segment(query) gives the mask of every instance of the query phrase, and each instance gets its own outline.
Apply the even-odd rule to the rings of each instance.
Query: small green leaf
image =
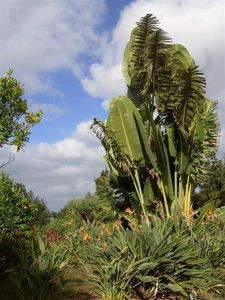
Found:
[[[40,236],[38,236],[38,240],[39,248],[41,252],[42,256],[44,254],[46,249],[45,250],[45,246],[43,241]]]

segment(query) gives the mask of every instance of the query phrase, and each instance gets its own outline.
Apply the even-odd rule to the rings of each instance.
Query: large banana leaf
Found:
[[[117,140],[120,144],[126,154],[141,166],[145,166],[145,149],[143,149],[142,144],[146,144],[148,140],[147,132],[140,115],[136,107],[128,97],[124,96],[120,96],[113,99],[110,104],[109,110],[109,114],[107,122],[107,126],[110,126],[111,129],[113,129],[115,136]],[[137,130],[137,126],[140,128]],[[141,132],[141,137],[139,136]]]

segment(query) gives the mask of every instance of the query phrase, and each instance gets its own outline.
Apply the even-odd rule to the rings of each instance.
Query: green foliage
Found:
[[[15,250],[14,249],[18,264],[10,273],[10,279],[14,282],[18,295],[24,300],[51,300],[53,296],[61,286],[68,281],[63,279],[62,274],[69,262],[68,251],[63,249],[62,244],[55,244],[47,247],[47,242],[44,242],[40,236],[37,236],[26,248],[21,251]]]
[[[30,234],[31,226],[34,225],[34,219],[38,211],[36,205],[33,203],[31,201],[24,192],[23,186],[13,181],[14,180],[2,171],[1,170],[0,177],[0,232],[7,232],[13,234]]]
[[[87,222],[88,221],[93,221],[95,217],[96,205],[96,201],[94,197],[90,195],[89,196],[84,198],[85,199],[74,199],[70,200],[68,204],[66,205],[65,210],[71,214],[77,215],[81,217],[81,219]]]
[[[200,207],[204,205],[204,203],[205,203],[211,199],[218,199],[221,201],[221,205],[225,205],[225,157],[222,159],[217,159],[214,155],[211,160],[208,161],[207,166],[207,171],[203,178],[201,183],[198,185],[199,191],[194,194],[194,203],[196,207]]]
[[[130,299],[134,296],[138,296],[141,299],[156,299],[167,298],[172,295],[183,296],[187,297],[193,290],[201,294],[213,288],[222,284],[219,269],[224,267],[223,256],[223,252],[225,240],[224,237],[225,230],[224,225],[218,224],[208,220],[204,225],[197,226],[193,223],[187,224],[182,217],[179,219],[161,219],[155,216],[151,216],[148,223],[143,219],[141,225],[137,226],[130,225],[130,228],[124,229],[122,225],[115,230],[113,236],[104,236],[104,241],[90,238],[89,242],[85,248],[85,259],[92,264],[94,273],[90,275],[90,281],[94,283],[102,292],[106,299]]]
[[[29,141],[28,137],[31,132],[31,128],[36,124],[40,122],[42,113],[40,110],[36,113],[28,112],[27,101],[21,98],[24,93],[24,89],[20,82],[13,78],[12,75],[13,71],[9,70],[4,76],[3,78],[0,78],[0,148],[4,145],[15,145],[18,151],[24,147],[25,143]]]
[[[118,180],[117,179],[113,174],[112,172],[106,169],[101,171],[101,173],[99,177],[95,178],[95,184],[96,188],[95,193],[97,204],[97,210],[96,214],[97,220],[104,222],[106,222],[115,221],[118,216],[116,209],[118,209],[115,204],[115,199],[114,197],[115,193],[115,189],[118,188],[118,185],[115,185],[115,180]]]
[[[37,212],[34,218],[33,223],[37,226],[43,226],[48,224],[49,223],[52,216],[52,215],[47,206],[44,200],[39,197],[34,195],[33,191],[31,191],[27,192],[24,185],[20,184],[22,189],[24,189],[24,194],[32,203],[33,204],[36,206]]]
[[[182,210],[188,219],[191,206],[191,198],[195,185],[202,177],[206,162],[216,150],[218,146],[219,128],[217,112],[217,103],[205,97],[205,80],[188,51],[183,45],[172,44],[166,32],[159,28],[159,21],[152,15],[147,13],[137,24],[131,34],[130,40],[125,49],[123,60],[123,75],[128,88],[127,96],[114,97],[110,103],[108,120],[105,124],[95,118],[91,127],[101,141],[106,151],[106,160],[111,170],[116,176],[126,178],[129,186],[125,194],[131,194],[132,209],[136,211],[137,216],[144,215],[147,221],[147,213],[154,208],[154,212],[160,211],[160,215],[169,217],[176,210]]]
[[[60,236],[67,236],[68,234],[68,233],[72,232],[81,226],[82,226],[83,223],[81,217],[69,213],[62,216],[56,216],[52,221],[42,228],[44,230],[56,230],[58,231]]]

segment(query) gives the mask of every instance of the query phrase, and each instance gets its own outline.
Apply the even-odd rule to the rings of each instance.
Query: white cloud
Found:
[[[79,60],[79,55],[83,55],[88,53],[95,54],[94,49],[98,49],[98,45],[105,38],[95,32],[101,23],[106,8],[103,0],[86,0],[80,1],[72,0],[58,1],[54,0],[40,1],[33,0],[27,1],[8,1],[0,0],[1,34],[0,74],[2,74],[10,68],[15,69],[15,76],[19,78],[24,83],[27,94],[31,94],[44,91],[45,92],[54,88],[47,79],[54,72],[65,69],[70,69],[77,76],[82,73]]]
[[[90,69],[91,78],[87,78],[87,77],[82,80],[82,84],[84,88],[92,97],[97,97],[105,99],[102,104],[102,108],[108,109],[108,106],[111,99],[119,94],[126,94],[126,87],[122,78],[121,69],[121,64],[112,65],[108,68],[102,64],[93,64]]]
[[[29,111],[33,111],[35,112],[39,110],[42,110],[43,113],[42,118],[42,122],[45,121],[50,121],[55,120],[59,118],[67,113],[67,111],[61,107],[53,104],[43,103],[29,101]]]
[[[94,179],[100,175],[101,170],[105,168],[105,163],[103,158],[104,150],[100,142],[90,128],[91,121],[80,123],[70,137],[61,140],[52,144],[46,143],[40,143],[36,145],[27,145],[24,152],[15,153],[14,147],[5,147],[1,149],[1,159],[6,162],[10,152],[15,154],[15,161],[3,168],[5,171],[13,177],[15,181],[25,184],[27,190],[32,190],[35,194],[45,199],[50,209],[57,210],[63,207],[72,197],[83,197],[88,191],[93,192],[95,191]]]

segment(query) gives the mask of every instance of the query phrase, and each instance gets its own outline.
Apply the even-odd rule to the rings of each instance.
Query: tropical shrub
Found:
[[[175,211],[182,211],[188,221],[192,203],[191,197],[197,182],[202,179],[202,174],[205,170],[206,162],[215,152],[218,146],[219,128],[217,112],[217,103],[205,97],[205,87],[206,83],[202,73],[189,53],[183,45],[172,44],[170,38],[166,32],[159,28],[159,21],[151,14],[147,14],[137,24],[131,34],[130,40],[125,49],[123,60],[123,73],[128,90],[127,96],[114,97],[109,106],[109,114],[106,124],[95,118],[91,127],[101,141],[106,151],[106,160],[113,173],[117,176],[121,188],[116,190],[120,195],[124,194],[124,199],[130,201],[131,209],[135,210],[140,222],[142,214],[148,220],[147,215],[149,211],[170,217]]]

